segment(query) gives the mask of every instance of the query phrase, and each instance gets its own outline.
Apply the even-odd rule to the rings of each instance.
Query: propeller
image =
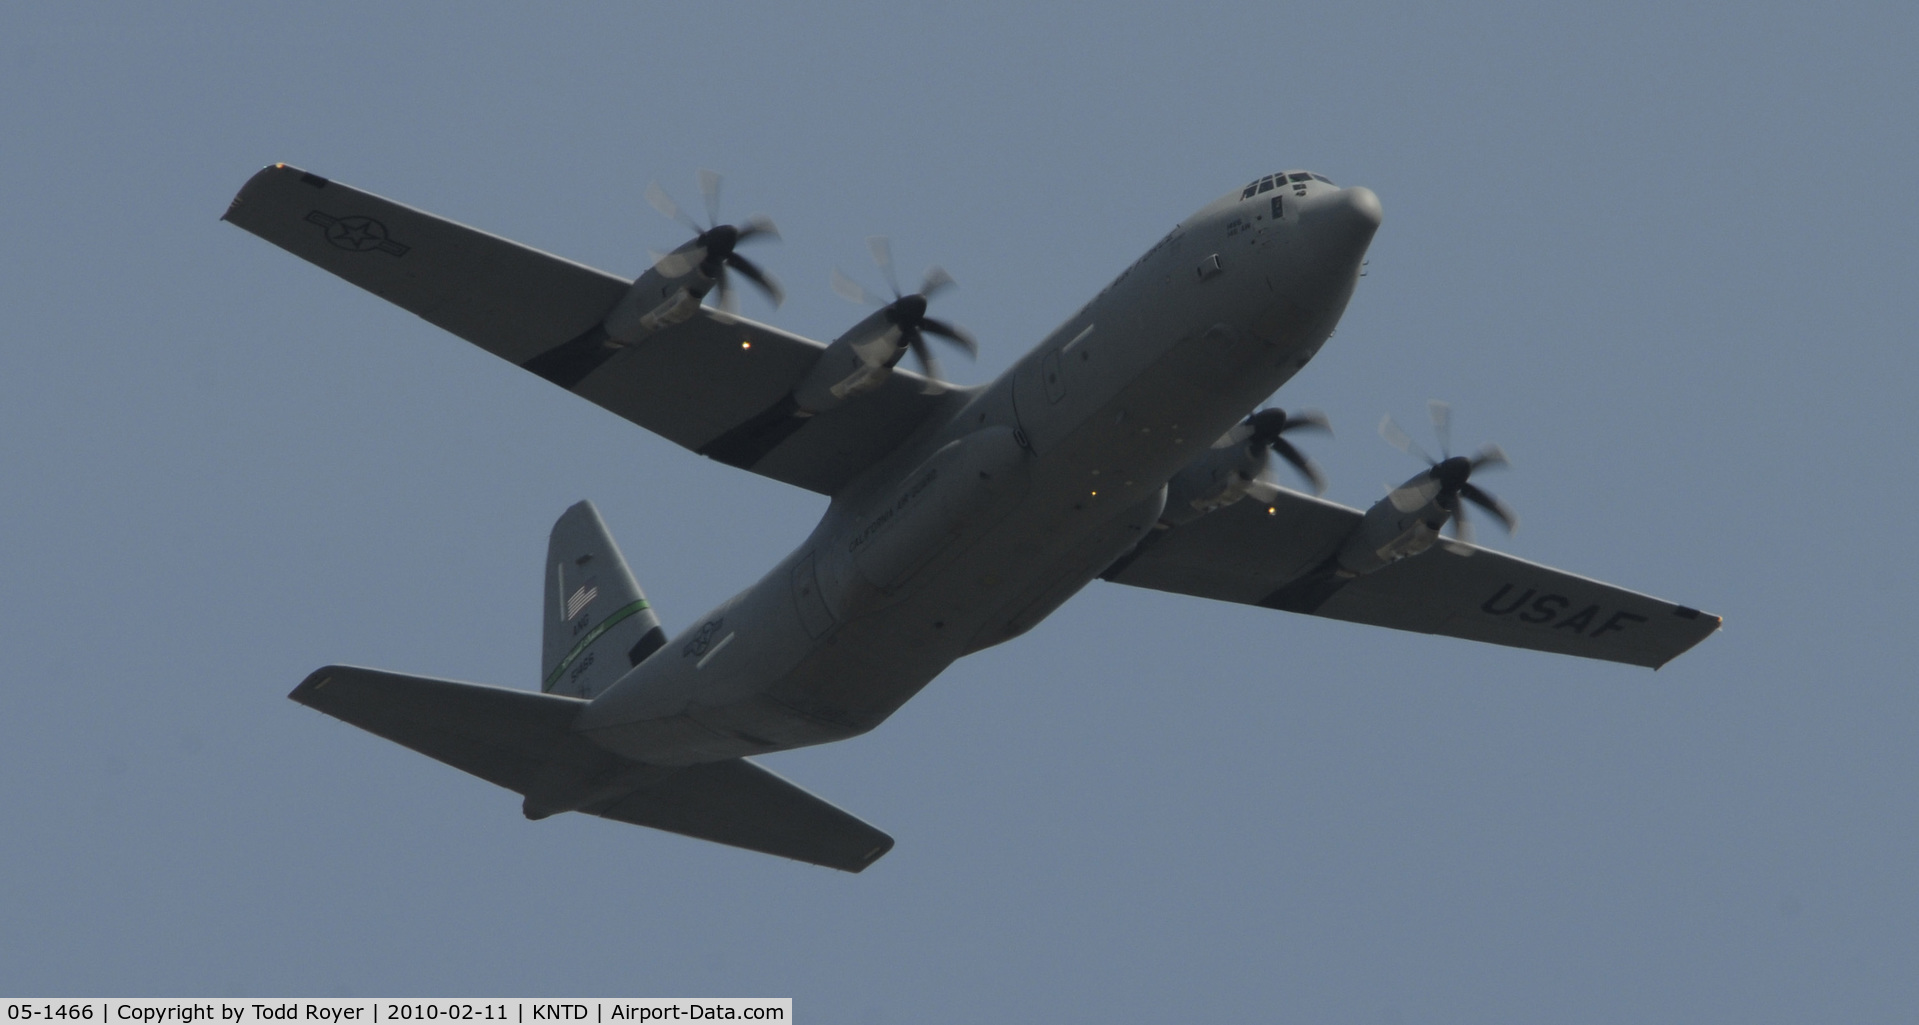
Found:
[[[938,363],[924,336],[933,335],[965,351],[969,357],[977,357],[978,343],[964,330],[948,322],[926,316],[928,301],[933,295],[955,284],[953,278],[941,268],[933,267],[926,272],[918,292],[903,295],[897,280],[889,242],[884,236],[872,236],[867,239],[869,249],[894,297],[889,301],[870,292],[839,270],[834,270],[832,280],[834,290],[851,301],[881,307],[902,345],[894,351],[893,362],[910,349],[929,379],[929,391],[943,390],[943,380]]]
[[[1462,498],[1479,507],[1498,520],[1509,533],[1517,528],[1517,515],[1501,501],[1469,481],[1473,472],[1483,467],[1500,467],[1509,465],[1506,455],[1497,445],[1487,445],[1471,458],[1450,455],[1450,405],[1433,399],[1428,406],[1442,456],[1437,460],[1419,446],[1387,416],[1382,419],[1379,429],[1382,438],[1395,447],[1428,463],[1428,476],[1440,484],[1439,505],[1451,512],[1455,536],[1460,541],[1470,541],[1471,531],[1465,508],[1457,499]]]
[[[699,172],[699,182],[710,227],[704,227],[681,209],[656,182],[649,185],[645,193],[649,203],[667,217],[687,227],[695,233],[696,247],[660,256],[654,266],[665,277],[676,278],[697,267],[705,276],[715,281],[721,308],[730,312],[736,307],[728,270],[737,271],[756,286],[777,306],[783,301],[783,292],[777,282],[756,264],[734,251],[738,244],[758,238],[779,238],[778,229],[768,217],[754,216],[737,226],[720,222],[718,213],[721,175],[703,168]]]
[[[1316,496],[1326,491],[1326,478],[1315,463],[1283,436],[1286,432],[1304,429],[1332,432],[1325,414],[1313,409],[1289,416],[1283,409],[1269,408],[1254,413],[1230,431],[1215,447],[1247,443],[1263,461],[1269,453],[1277,454],[1303,476],[1313,488]],[[1263,469],[1249,486],[1247,493],[1263,503],[1271,504],[1277,496],[1278,485],[1265,477]]]

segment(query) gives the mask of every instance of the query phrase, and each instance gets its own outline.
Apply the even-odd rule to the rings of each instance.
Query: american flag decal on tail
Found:
[[[593,579],[589,579],[584,583],[566,600],[564,612],[564,619],[571,620],[598,596],[597,581]]]

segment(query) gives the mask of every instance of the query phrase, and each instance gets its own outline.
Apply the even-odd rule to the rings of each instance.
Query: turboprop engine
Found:
[[[939,368],[926,337],[932,335],[960,348],[970,356],[977,356],[977,343],[958,326],[927,316],[928,301],[934,294],[955,284],[951,276],[937,266],[927,270],[918,293],[902,294],[897,283],[889,244],[885,237],[875,236],[868,238],[869,248],[894,296],[890,301],[869,292],[837,269],[832,278],[833,288],[848,300],[881,307],[836,339],[793,393],[799,408],[809,414],[825,411],[847,399],[880,387],[904,355],[911,352],[927,374],[929,392],[944,389]]]
[[[1315,495],[1325,492],[1325,478],[1317,466],[1282,435],[1292,430],[1309,429],[1331,432],[1325,415],[1313,410],[1290,416],[1282,409],[1270,408],[1253,414],[1222,436],[1212,447],[1171,479],[1160,523],[1175,526],[1250,496],[1260,503],[1271,503],[1280,486],[1268,476],[1272,454],[1278,454],[1313,486]]]
[[[1449,407],[1437,400],[1429,403],[1443,458],[1436,460],[1419,448],[1387,417],[1382,420],[1379,433],[1391,444],[1426,461],[1430,467],[1391,491],[1368,510],[1360,525],[1333,558],[1341,575],[1362,575],[1431,548],[1450,519],[1458,540],[1469,541],[1471,533],[1461,500],[1479,506],[1500,521],[1510,533],[1518,519],[1508,506],[1469,481],[1474,471],[1483,467],[1507,465],[1507,459],[1498,445],[1488,445],[1472,458],[1449,455]]]
[[[648,187],[647,198],[661,213],[693,230],[696,237],[655,260],[655,264],[640,276],[602,324],[612,340],[629,346],[658,331],[690,320],[710,292],[718,290],[720,308],[731,312],[735,304],[728,270],[737,271],[778,305],[784,296],[778,284],[757,265],[734,251],[739,244],[759,238],[779,238],[772,220],[758,215],[739,225],[719,223],[718,204],[721,177],[713,171],[701,170],[700,183],[711,227],[703,226],[684,213],[656,182]]]

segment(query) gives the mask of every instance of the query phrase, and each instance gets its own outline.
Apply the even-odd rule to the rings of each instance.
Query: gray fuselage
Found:
[[[1027,631],[1135,545],[1160,518],[1168,480],[1300,369],[1330,336],[1350,297],[1381,212],[1370,190],[1280,178],[1220,197],[1177,227],[994,383],[947,392],[947,409],[837,495],[807,541],[758,582],[701,618],[591,701],[574,728],[619,755],[658,765],[687,765],[843,739],[875,727],[956,659]]]

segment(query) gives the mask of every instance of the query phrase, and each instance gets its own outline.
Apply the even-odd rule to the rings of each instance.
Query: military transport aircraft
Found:
[[[1315,416],[1253,410],[1320,350],[1346,307],[1383,212],[1374,193],[1301,170],[1265,175],[1210,202],[1171,231],[992,384],[969,388],[939,381],[927,337],[971,348],[964,331],[927,315],[928,302],[950,279],[937,270],[826,345],[732,314],[730,270],[777,299],[779,286],[735,247],[775,233],[771,222],[719,223],[716,176],[703,176],[709,223],[694,222],[656,187],[649,198],[697,233],[631,282],[283,164],[263,168],[236,195],[224,219],[620,416],[703,455],[831,498],[812,536],[758,582],[669,637],[590,502],[568,508],[552,529],[545,571],[543,674],[540,693],[334,665],[313,672],[291,698],[523,795],[529,819],[574,810],[857,873],[890,850],[890,836],[755,765],[749,756],[852,737],[876,727],[957,658],[1024,634],[1094,578],[1230,602],[1657,668],[1718,629],[1718,617],[1441,536],[1471,502],[1510,525],[1511,512],[1468,479],[1499,452],[1441,458],[1363,512],[1276,485],[1265,473],[1273,451],[1316,480],[1317,472],[1282,433],[1321,424]],[[928,374],[897,366],[912,351]],[[869,297],[847,278],[840,291]]]

